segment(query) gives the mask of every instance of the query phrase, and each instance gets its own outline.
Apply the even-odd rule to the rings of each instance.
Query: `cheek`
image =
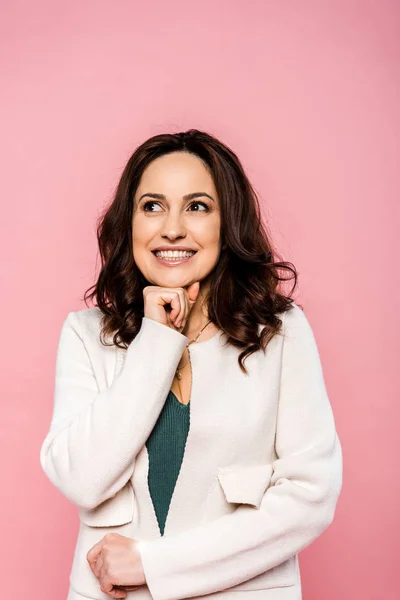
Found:
[[[134,220],[132,227],[132,244],[138,248],[145,245],[149,244],[157,232],[155,225],[139,217]]]
[[[218,245],[220,236],[220,223],[219,219],[213,218],[214,219],[209,218],[206,222],[200,223],[196,223],[197,227],[191,231],[195,235],[201,243],[204,248],[211,247],[214,245]]]
[[[203,265],[207,265],[207,267],[211,267],[213,265],[218,261],[220,254],[221,250],[219,238],[212,237],[214,238],[208,240],[208,243],[203,245],[202,251]]]
[[[220,243],[220,236],[219,231],[215,231],[211,230],[205,235],[204,240],[204,248],[209,250],[212,251],[218,251],[218,250]]]

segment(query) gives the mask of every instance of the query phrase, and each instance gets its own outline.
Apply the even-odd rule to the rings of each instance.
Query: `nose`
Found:
[[[183,217],[179,210],[175,211],[170,210],[167,214],[162,224],[161,236],[166,237],[170,239],[174,239],[178,237],[185,237],[186,233],[186,230]]]

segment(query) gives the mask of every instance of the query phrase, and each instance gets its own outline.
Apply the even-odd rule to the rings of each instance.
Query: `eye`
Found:
[[[208,211],[209,213],[209,209],[208,205],[203,202],[199,201],[195,201],[189,206],[197,205],[195,204],[205,207],[207,213]],[[200,211],[196,211],[194,212],[198,212]]]
[[[143,208],[144,212],[155,212],[153,211],[147,211],[146,208],[148,205],[157,205],[155,204],[160,205],[157,202],[153,201],[148,201],[143,204]]]

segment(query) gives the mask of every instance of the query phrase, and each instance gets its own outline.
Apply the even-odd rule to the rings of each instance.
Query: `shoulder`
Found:
[[[296,303],[293,300],[291,304],[287,310],[276,313],[276,315],[282,322],[281,328],[279,333],[281,334],[287,331],[297,327],[308,323],[307,319],[302,308]],[[262,329],[264,325],[260,323],[258,328]]]
[[[284,332],[300,329],[309,330],[311,327],[308,319],[304,311],[297,303],[293,301],[289,309],[285,311],[277,314],[282,321]]]
[[[276,316],[283,322],[276,337],[277,338],[284,342],[294,339],[303,338],[313,339],[314,335],[309,321],[304,311],[296,302],[292,301],[287,310],[276,313]],[[259,325],[260,330],[262,329],[263,325]]]
[[[85,330],[98,332],[101,326],[102,319],[104,315],[98,307],[94,307],[90,308],[87,308],[76,311],[75,312],[76,317],[80,324]]]
[[[303,309],[299,307],[296,303],[293,303],[289,310],[282,313],[283,327],[282,325],[284,347],[287,347],[288,354],[295,354],[301,357],[302,361],[310,361],[314,360],[319,363],[319,352],[315,335],[308,317]]]
[[[77,334],[82,336],[97,337],[101,331],[103,314],[97,306],[69,312],[64,321],[64,327],[73,328]]]
[[[61,336],[62,344],[67,345],[68,351],[76,352],[78,356],[80,349],[85,348],[85,357],[89,356],[92,367],[99,365],[107,365],[110,358],[114,356],[117,347],[112,343],[112,337],[106,336],[103,338],[101,334],[103,314],[99,308],[93,307],[69,312],[64,321]]]

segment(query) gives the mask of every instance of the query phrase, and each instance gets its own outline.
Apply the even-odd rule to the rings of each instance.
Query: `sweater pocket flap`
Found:
[[[227,501],[231,503],[250,504],[259,509],[263,495],[270,485],[272,473],[272,464],[268,463],[263,464],[245,465],[231,465],[218,468],[218,478],[225,495]]]
[[[118,491],[113,497],[106,500],[92,509],[87,509],[79,508],[79,514],[80,520],[84,523],[92,527],[105,527],[122,525],[131,522],[133,518],[134,500],[134,493],[130,479],[125,486]]]

